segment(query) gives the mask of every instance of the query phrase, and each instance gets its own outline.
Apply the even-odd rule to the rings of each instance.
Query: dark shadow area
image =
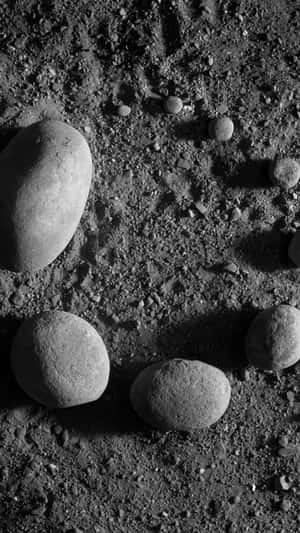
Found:
[[[158,98],[147,98],[143,103],[143,110],[153,116],[156,116],[161,114],[164,113],[163,106],[163,100]]]
[[[199,360],[215,366],[224,370],[231,370],[245,367],[247,363],[244,351],[244,338],[250,322],[257,312],[252,309],[246,309],[242,311],[230,311],[232,310],[219,311],[188,320],[181,324],[174,326],[160,335],[157,341],[159,346],[166,354],[169,358],[180,357]]]
[[[132,363],[130,367],[119,369],[112,369],[108,387],[100,399],[92,403],[65,409],[56,410],[54,414],[58,422],[69,430],[85,436],[95,436],[103,434],[107,434],[111,435],[125,433],[131,433],[139,430],[141,422],[131,407],[129,397],[130,387],[137,374],[146,366],[145,363]]]
[[[287,233],[284,233],[275,227],[267,231],[254,231],[245,237],[244,237],[234,246],[238,256],[242,256],[247,263],[265,272],[274,272],[278,270],[293,268],[288,256],[288,246],[291,239],[291,234]]]
[[[162,25],[162,32],[165,45],[165,49],[167,57],[177,52],[177,50],[182,46],[181,38],[180,25],[176,9],[171,2],[163,2],[160,7],[160,13]]]
[[[0,371],[0,409],[11,408],[28,403],[26,396],[20,389],[14,379],[10,367],[10,354],[12,342],[21,321],[11,317],[7,317],[3,318],[0,318],[0,338],[1,348]]]
[[[21,128],[17,128],[15,127],[11,128],[7,127],[0,127],[0,153],[7,146],[12,139],[19,132]]]
[[[269,160],[261,160],[257,159],[253,160],[248,159],[245,163],[241,164],[230,178],[228,184],[233,187],[243,187],[255,189],[258,188],[263,188],[268,186],[268,172]],[[219,167],[219,172],[223,164],[221,160],[218,160],[214,163]]]
[[[196,147],[200,147],[203,140],[205,140],[208,138],[207,123],[208,125],[207,118],[200,117],[199,119],[192,120],[181,122],[175,125],[174,128],[175,137],[179,140],[190,140],[194,141]]]
[[[132,105],[135,100],[135,91],[133,87],[129,84],[125,82],[122,82],[120,86],[118,95],[120,99],[124,104],[128,105]]]

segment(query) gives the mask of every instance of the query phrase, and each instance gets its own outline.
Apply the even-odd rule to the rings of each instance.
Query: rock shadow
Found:
[[[261,230],[255,231],[240,239],[235,246],[235,251],[236,255],[243,258],[247,263],[264,272],[273,272],[284,269],[284,270],[291,269],[293,265],[288,256],[288,246],[292,236],[291,234],[282,232],[279,228],[275,227],[271,229],[262,231]]]
[[[20,321],[12,317],[0,317],[0,336],[1,348],[0,371],[0,409],[14,408],[14,407],[28,403],[26,395],[20,389],[14,379],[10,366],[10,354],[12,342],[20,323]]]
[[[79,406],[64,409],[60,409],[55,410],[54,415],[58,423],[69,430],[85,437],[94,437],[105,434],[112,435],[133,433],[139,430],[141,423],[131,407],[129,396],[131,384],[140,370],[146,366],[145,363],[141,364],[135,363],[124,369],[113,369],[111,375],[107,389],[99,400]]]
[[[244,351],[244,339],[251,320],[255,315],[257,311],[250,309],[246,309],[241,311],[228,310],[222,311],[217,311],[194,318],[189,319],[182,323],[174,326],[161,334],[157,340],[159,348],[169,357],[180,357],[190,359],[195,359],[212,365],[224,370],[233,370],[245,367],[247,363]]]
[[[245,187],[249,189],[256,189],[263,188],[269,185],[268,176],[268,168],[270,160],[268,159],[250,159],[245,162],[239,165],[236,170],[233,174],[229,179],[228,185],[232,187]],[[221,165],[222,167],[222,162],[218,161],[217,160],[216,165]]]
[[[5,149],[5,148],[9,143],[17,134],[21,129],[22,128],[16,127],[0,127],[0,152]]]

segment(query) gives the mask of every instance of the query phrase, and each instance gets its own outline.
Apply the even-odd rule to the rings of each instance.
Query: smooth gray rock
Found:
[[[43,268],[55,259],[66,247],[73,235],[80,221],[89,192],[92,174],[92,162],[90,150],[84,137],[75,128],[56,120],[43,120],[21,130],[0,154],[1,179],[0,184],[0,267],[15,271],[32,271]]]

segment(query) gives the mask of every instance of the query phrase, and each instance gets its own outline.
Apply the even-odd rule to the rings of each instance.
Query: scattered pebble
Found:
[[[260,312],[254,319],[250,325],[245,342],[247,359],[253,364],[261,369],[275,371],[290,367],[296,363],[300,358],[300,311],[294,307],[287,305],[277,305]]]
[[[229,117],[222,117],[220,118],[216,118],[210,121],[208,128],[209,136],[214,139],[218,141],[229,141],[233,134],[234,129],[234,125],[232,121]]]
[[[285,512],[287,512],[291,509],[292,505],[291,501],[285,498],[284,498],[281,503],[281,509]]]
[[[272,183],[279,186],[284,189],[289,189],[296,186],[300,178],[300,166],[297,161],[291,158],[284,158],[280,159],[276,159],[270,163],[269,168],[269,177]]]
[[[181,98],[174,96],[169,96],[164,102],[164,108],[167,113],[172,114],[178,114],[182,111],[183,105]]]
[[[122,117],[126,117],[130,115],[131,111],[131,107],[127,105],[123,104],[118,107],[118,115]]]
[[[131,388],[130,397],[133,408],[144,421],[156,428],[166,431],[172,430],[185,431],[191,431],[212,425],[224,414],[229,404],[231,392],[230,384],[224,373],[217,368],[199,361],[192,361],[176,358],[165,362],[153,364],[145,369],[138,375]]]
[[[282,490],[287,491],[291,488],[291,484],[288,480],[285,475],[283,475],[281,476],[276,478],[275,481],[275,485],[278,490]]]

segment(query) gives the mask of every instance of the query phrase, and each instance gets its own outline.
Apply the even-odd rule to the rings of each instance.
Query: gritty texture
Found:
[[[300,360],[300,311],[294,307],[287,305],[280,305],[272,307],[261,312],[255,317],[249,328],[246,338],[246,352],[249,362],[261,369],[268,370],[279,370],[290,367]]]
[[[227,141],[231,139],[234,130],[234,126],[232,120],[228,117],[220,117],[222,118],[217,118],[210,121],[208,126],[209,132],[210,137],[218,141]]]
[[[60,311],[53,311],[44,313],[36,317],[26,320],[19,329],[13,343],[11,355],[11,365],[15,378],[22,389],[32,398],[45,406],[63,408],[78,405],[97,400],[104,391],[108,383],[109,369],[109,360],[104,343],[94,328],[83,319],[72,314]]]
[[[92,174],[92,164],[90,151],[87,143],[82,134],[67,124],[54,120],[43,120],[23,129],[17,134],[0,155],[1,178],[0,187],[0,236],[1,240],[0,267],[16,271],[35,270],[44,267],[56,258],[65,248],[75,232],[84,209],[90,186]]]
[[[94,176],[82,219],[66,250],[43,270],[31,273],[0,272],[0,426],[0,527],[7,533],[64,533],[75,528],[90,533],[300,533],[299,399],[300,363],[278,375],[245,368],[244,336],[252,320],[259,310],[286,302],[300,308],[300,270],[287,259],[288,243],[299,222],[300,202],[298,187],[286,191],[269,183],[267,163],[277,155],[299,159],[299,62],[300,4],[293,0],[62,0],[1,0],[0,5],[0,148],[4,148],[17,129],[47,116],[71,124],[86,136],[93,158]],[[50,411],[31,402],[14,383],[8,364],[11,340],[19,321],[44,311],[57,309],[70,311],[89,321],[103,338],[111,360],[111,378],[101,400],[77,407]],[[146,366],[183,355],[190,359],[199,359],[223,369],[230,378],[232,393],[229,410],[216,424],[195,433],[159,432],[142,423],[129,404],[129,388],[136,375]],[[210,119],[229,115],[236,126],[230,142],[214,142],[207,133]],[[169,94],[180,96],[185,105],[179,115],[166,114],[162,103]],[[116,112],[121,103],[132,107],[130,116],[122,119]],[[274,480],[284,475],[291,489],[283,491]]]
[[[229,405],[231,390],[230,385],[224,373],[213,366],[197,361],[192,361],[180,359],[174,359],[169,361],[153,365],[141,372],[134,383],[131,390],[131,401],[134,408],[141,418],[153,426],[164,431],[173,430],[190,431],[208,427],[216,422],[224,413]]]
[[[288,158],[276,159],[270,163],[269,168],[269,177],[272,183],[281,187],[284,189],[289,189],[296,186],[300,178],[300,166],[298,162],[294,159],[286,157]]]

